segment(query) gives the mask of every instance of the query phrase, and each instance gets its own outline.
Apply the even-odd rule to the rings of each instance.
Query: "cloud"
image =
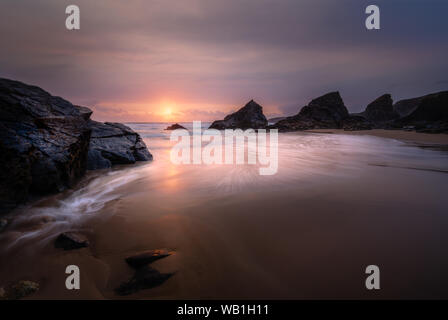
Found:
[[[409,0],[405,2],[380,0],[375,3],[381,7],[382,30],[369,32],[364,27],[366,0],[233,0],[221,1],[199,0],[180,1],[170,0],[135,0],[131,1],[103,0],[78,0],[77,4],[81,10],[81,31],[66,31],[64,23],[66,1],[2,0],[0,7],[0,35],[3,45],[0,54],[0,76],[11,78],[39,85],[54,94],[62,96],[77,104],[92,106],[109,106],[111,111],[97,111],[106,117],[144,117],[156,119],[159,112],[158,101],[165,99],[176,102],[180,109],[176,111],[175,116],[217,118],[239,108],[252,98],[262,102],[266,114],[282,113],[293,114],[312,99],[329,91],[339,90],[350,111],[359,111],[376,96],[388,91],[398,98],[406,97],[443,89],[446,84],[436,82],[447,74],[448,41],[447,37],[448,21],[444,16],[448,9],[448,2],[435,0],[429,5],[424,1]],[[122,108],[121,113],[112,108]]]

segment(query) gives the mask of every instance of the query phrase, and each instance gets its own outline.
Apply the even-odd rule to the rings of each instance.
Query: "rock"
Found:
[[[170,273],[162,273],[148,266],[144,266],[138,269],[137,269],[133,277],[128,281],[121,284],[115,291],[119,295],[128,295],[134,293],[138,291],[152,288],[160,285],[170,278],[174,274]]]
[[[361,115],[365,117],[369,121],[373,124],[373,126],[377,128],[384,127],[387,123],[397,119],[400,117],[399,114],[394,111],[393,105],[393,101],[390,94],[384,94],[369,104],[366,109]]]
[[[262,107],[253,100],[252,100],[243,107],[236,112],[226,116],[223,120],[218,120],[213,122],[209,128],[221,130],[226,129],[258,129],[265,128],[268,124],[267,120],[262,111]]]
[[[0,212],[7,212],[27,199],[30,194],[39,195],[57,192],[73,185],[84,173],[86,169],[90,132],[85,120],[88,113],[84,108],[82,112],[69,102],[59,97],[55,97],[40,88],[19,82],[6,79],[0,79],[0,164],[2,169],[0,173]]]
[[[268,123],[270,124],[274,124],[278,122],[279,121],[286,119],[286,117],[274,117],[276,118],[272,118],[268,119]]]
[[[54,244],[56,248],[60,248],[66,250],[73,250],[87,247],[89,246],[89,242],[87,238],[83,235],[78,233],[72,232],[64,232],[66,233],[61,233],[56,239]]]
[[[394,122],[394,127],[405,128],[415,128],[416,132],[439,133],[448,132],[448,91],[445,91],[424,96],[425,97],[416,98],[412,101],[417,103],[417,107],[408,115]]]
[[[186,128],[182,126],[177,123],[176,123],[172,125],[167,127],[165,130],[172,130],[183,129],[187,130]]]
[[[17,300],[23,298],[32,294],[38,291],[39,289],[39,284],[36,282],[25,280],[23,280],[10,286],[5,289],[4,288],[0,288],[0,299],[3,300]]]
[[[349,117],[345,118],[342,123],[342,126],[344,130],[349,131],[370,130],[372,129],[372,123],[362,116],[356,115],[349,115]]]
[[[115,164],[132,164],[138,161],[145,161],[152,160],[152,156],[147,149],[146,145],[138,134],[128,127],[119,123],[109,123],[111,122],[101,123],[89,119],[88,126],[91,130],[91,134],[90,145],[88,153],[87,168],[90,170],[108,168]]]
[[[140,136],[128,127],[118,123],[101,123],[90,120],[92,112],[88,107],[77,106],[59,97],[55,97],[38,87],[11,80],[0,78],[0,164],[2,169],[0,173],[0,213],[8,212],[19,204],[25,202],[31,194],[33,197],[58,192],[73,186],[84,174],[86,169],[105,168],[117,163],[131,163],[153,159]]]
[[[144,266],[149,264],[159,259],[161,259],[170,256],[172,253],[167,250],[162,249],[158,249],[156,250],[149,250],[126,258],[125,260],[129,265],[135,269],[137,269]]]
[[[285,119],[278,122],[274,125],[270,126],[270,128],[276,128],[282,131],[290,131],[314,129],[337,129],[342,128],[342,121],[347,118],[349,114],[339,93],[340,92],[331,92],[313,100],[306,106],[303,107],[297,115]]]

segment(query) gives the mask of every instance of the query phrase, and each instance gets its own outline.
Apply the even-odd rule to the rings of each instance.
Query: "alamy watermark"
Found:
[[[245,164],[254,165],[260,165],[259,172],[260,175],[273,175],[277,173],[278,169],[278,133],[277,129],[266,130],[264,129],[248,129],[244,130],[240,129],[227,129],[223,131],[211,129],[202,130],[200,121],[194,121],[192,135],[188,130],[182,129],[176,129],[171,132],[170,140],[176,143],[171,150],[170,155],[171,162],[175,164],[234,164],[241,165]],[[207,143],[204,147],[203,142]]]

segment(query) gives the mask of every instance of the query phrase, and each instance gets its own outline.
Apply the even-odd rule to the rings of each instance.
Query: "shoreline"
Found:
[[[348,131],[341,129],[313,129],[309,130],[305,130],[302,132],[329,134],[361,135],[368,135],[381,138],[392,139],[419,144],[433,145],[448,146],[448,134],[442,133],[435,134],[427,133],[421,133],[413,131],[396,130],[378,129],[366,130]]]

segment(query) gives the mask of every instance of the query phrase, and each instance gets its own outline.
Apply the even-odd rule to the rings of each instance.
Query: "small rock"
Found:
[[[87,247],[89,246],[89,242],[87,238],[83,235],[78,233],[70,232],[66,232],[61,234],[56,238],[56,239],[54,244],[56,248],[61,248],[65,250],[72,250]]]
[[[185,129],[186,131],[186,128],[181,125],[180,125],[177,123],[176,123],[172,125],[167,127],[165,130],[170,130]]]
[[[22,280],[12,285],[5,290],[4,288],[0,288],[0,299],[7,300],[15,300],[20,299],[36,292],[39,290],[39,284],[35,282],[26,280]]]
[[[128,257],[125,259],[126,261],[132,268],[137,269],[142,267],[159,259],[161,259],[170,256],[172,253],[167,250],[163,249],[158,249],[154,250],[150,250]]]
[[[136,271],[134,275],[129,281],[122,284],[114,291],[119,295],[127,295],[132,294],[141,290],[149,289],[160,285],[170,278],[174,273],[162,273],[148,266],[145,266],[140,268]]]

